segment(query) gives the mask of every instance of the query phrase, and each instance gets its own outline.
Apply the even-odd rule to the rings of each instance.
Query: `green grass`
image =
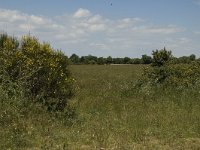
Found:
[[[160,149],[165,150],[200,149],[200,89],[191,89],[177,92],[172,89],[158,89],[154,90],[146,89],[140,93],[132,87],[142,73],[142,68],[147,67],[140,65],[121,65],[117,66],[107,65],[103,66],[91,65],[75,65],[71,67],[72,73],[76,80],[77,87],[76,96],[71,100],[70,105],[76,108],[77,117],[71,126],[66,126],[56,119],[52,119],[52,117],[40,107],[30,107],[30,111],[14,113],[12,109],[10,112],[11,119],[16,124],[14,127],[13,123],[8,121],[6,126],[0,124],[1,132],[0,136],[2,140],[0,142],[0,149],[51,149],[60,150],[64,149],[75,150],[98,150],[101,148],[108,150],[125,150],[139,149],[149,150]],[[16,139],[11,138],[17,125],[19,129],[19,134],[17,134]],[[5,109],[8,110],[9,106],[1,105],[0,114],[4,113]],[[1,122],[5,121],[5,117],[1,117]],[[19,95],[18,99],[22,98]],[[22,116],[19,114],[25,114]]]
[[[141,75],[143,66],[135,65],[129,65],[125,66],[72,66],[72,71],[77,80],[77,83],[80,88],[76,98],[75,99],[76,103],[75,104],[81,120],[82,118],[82,123],[74,126],[73,129],[80,132],[75,136],[81,138],[74,144],[72,140],[71,149],[76,145],[75,150],[82,145],[86,145],[92,149],[103,147],[109,149],[138,149],[157,149],[170,149],[187,148],[191,143],[187,144],[191,137],[195,142],[199,142],[199,123],[200,116],[198,94],[197,92],[177,93],[172,90],[163,91],[162,89],[151,94],[145,93],[135,93],[135,91],[130,91],[138,77]]]

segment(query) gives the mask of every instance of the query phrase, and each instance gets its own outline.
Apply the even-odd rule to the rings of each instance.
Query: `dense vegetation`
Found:
[[[0,149],[36,149],[69,150],[108,149],[120,150],[139,149],[172,149],[176,150],[189,149],[200,149],[200,64],[194,55],[178,58],[173,57],[172,52],[165,49],[152,51],[151,64],[147,65],[70,65],[69,59],[61,52],[53,50],[48,43],[40,43],[36,38],[28,36],[23,37],[20,40],[6,35],[1,35],[0,40],[0,137]],[[105,61],[105,58],[98,58],[89,55],[88,64],[95,64],[99,61]],[[105,62],[108,64],[114,63],[112,57],[108,57]],[[141,59],[149,60],[151,56],[143,55]],[[122,60],[127,62],[131,59],[127,57]],[[85,61],[84,57],[78,58],[79,64],[81,59]],[[73,57],[69,57],[73,63]],[[97,61],[90,62],[95,58]]]
[[[200,120],[200,87],[198,86],[191,88],[176,89],[176,86],[162,87],[158,84],[151,86],[148,84],[143,83],[143,87],[137,84],[143,76],[141,77],[145,70],[152,69],[150,65],[124,65],[118,66],[106,65],[102,66],[94,65],[77,65],[72,67],[72,71],[77,79],[78,84],[80,88],[75,99],[75,105],[81,123],[75,124],[73,128],[70,128],[69,135],[73,137],[74,139],[69,140],[69,149],[98,149],[102,147],[106,149],[112,149],[116,150],[120,149],[125,150],[140,149],[148,149],[152,150],[157,149],[175,150],[192,149],[200,149],[200,132],[199,128]]]
[[[139,83],[140,87],[147,87],[147,86],[151,89],[153,88],[151,87],[167,88],[172,87],[177,90],[181,90],[190,88],[190,89],[200,85],[200,62],[194,58],[190,59],[192,58],[190,57],[188,62],[186,63],[179,63],[175,62],[173,57],[171,51],[168,51],[165,49],[158,51],[153,51],[152,55],[153,55],[152,67],[149,68],[145,70],[143,74],[138,83]],[[138,84],[136,87],[138,88]]]
[[[48,43],[40,43],[35,37],[25,36],[20,39],[20,40],[14,37],[9,36],[3,33],[0,37],[0,96],[1,94],[0,103],[0,139],[2,140],[2,144],[0,144],[0,149],[18,149],[25,147],[31,143],[32,134],[30,136],[28,129],[30,129],[33,124],[37,122],[37,118],[44,117],[51,119],[56,118],[61,121],[67,123],[67,117],[69,118],[73,116],[73,109],[69,108],[69,100],[74,94],[74,87],[73,85],[74,81],[69,70],[69,60],[62,52],[53,50]],[[43,114],[39,115],[41,111]]]
[[[83,56],[79,57],[78,55],[74,54],[73,53],[70,57],[70,60],[72,64],[77,64],[81,65],[82,64],[96,64],[100,65],[109,64],[149,64],[153,63],[154,60],[153,57],[149,56],[145,54],[140,57],[142,58],[132,58],[128,57],[120,58],[113,58],[110,56],[106,57],[108,58],[94,56],[90,55],[86,56]],[[185,63],[183,64],[189,63],[193,61],[197,60],[195,55],[193,54],[189,55],[191,56],[183,56],[178,58],[174,57],[170,58],[174,61],[172,62],[178,64],[181,63]],[[164,50],[166,50],[165,47]]]
[[[30,100],[39,102],[46,106],[50,110],[63,110],[65,107],[69,98],[73,96],[73,79],[71,76],[68,65],[69,61],[68,59],[62,52],[53,50],[48,43],[40,43],[35,37],[25,36],[20,40],[14,37],[11,37],[5,34],[0,36],[0,71],[1,75],[0,78],[1,84],[7,77],[12,82],[21,84],[23,86],[25,94]]]

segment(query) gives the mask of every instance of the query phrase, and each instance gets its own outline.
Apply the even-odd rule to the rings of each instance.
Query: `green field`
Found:
[[[72,71],[80,88],[75,99],[75,104],[78,111],[79,115],[83,122],[74,126],[72,129],[79,133],[74,135],[75,141],[72,140],[70,145],[73,147],[76,145],[75,149],[86,146],[89,149],[93,149],[103,147],[109,149],[196,149],[200,148],[200,141],[199,137],[200,129],[200,103],[198,95],[194,92],[182,93],[176,93],[172,91],[156,91],[155,94],[146,94],[142,95],[134,92],[133,84],[141,74],[142,70],[146,66],[136,65],[123,65],[121,66],[72,66]]]
[[[35,114],[30,114],[28,118],[21,117],[18,127],[24,135],[20,140],[19,136],[15,139],[7,137],[16,149],[44,149],[55,149],[59,150],[63,149],[76,150],[99,150],[100,148],[108,150],[113,150],[152,149],[173,150],[192,149],[196,150],[200,148],[200,94],[198,90],[189,89],[182,92],[176,92],[172,89],[158,89],[152,92],[147,90],[140,93],[133,86],[147,66],[143,65],[75,65],[70,67],[72,73],[76,80],[76,96],[70,101],[70,105],[76,109],[76,118],[71,121],[70,125],[65,125],[55,119],[52,119],[44,110],[40,109],[35,110]],[[8,143],[5,147],[9,148],[9,141],[6,140],[6,136],[10,136],[11,132],[1,131],[1,136],[0,146],[1,150],[8,141]],[[25,144],[19,144],[25,142]]]

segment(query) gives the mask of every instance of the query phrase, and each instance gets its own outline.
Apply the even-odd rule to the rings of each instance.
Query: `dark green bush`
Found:
[[[153,57],[152,62],[152,66],[160,67],[164,65],[165,63],[169,62],[169,61],[172,57],[171,51],[168,51],[164,48],[165,49],[153,51],[152,53]]]

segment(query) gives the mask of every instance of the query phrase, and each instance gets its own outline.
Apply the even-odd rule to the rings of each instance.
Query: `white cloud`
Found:
[[[78,9],[74,14],[75,19],[76,18],[80,18],[89,17],[91,14],[89,10],[80,8],[81,9]]]
[[[24,14],[18,11],[12,10],[0,9],[0,15],[1,23],[3,21],[7,22],[11,22],[22,21],[26,20],[27,16]]]
[[[62,15],[54,17],[39,16],[33,14],[29,14],[15,10],[0,9],[0,29],[5,30],[10,34],[14,34],[18,36],[29,33],[29,31],[40,39],[51,42],[54,47],[61,48],[64,50],[68,49],[67,54],[75,53],[72,51],[77,48],[79,51],[79,55],[87,55],[90,51],[90,53],[97,54],[103,56],[113,55],[114,56],[126,56],[132,54],[132,56],[137,55],[141,55],[145,53],[149,50],[163,48],[164,46],[171,45],[172,48],[179,49],[192,42],[187,37],[181,36],[181,33],[186,32],[185,28],[172,25],[166,25],[150,24],[145,20],[141,18],[124,18],[116,20],[104,17],[99,14],[92,14],[89,10],[80,8],[74,13]],[[144,51],[136,51],[141,48]]]
[[[31,23],[40,25],[44,25],[48,23],[50,23],[50,21],[44,18],[39,16],[31,15],[29,19],[31,22]]]
[[[169,25],[164,27],[156,26],[139,26],[139,27],[137,26],[132,28],[132,30],[138,32],[148,34],[171,34],[175,33],[182,32],[186,29],[184,28],[178,27],[171,25]]]
[[[95,15],[93,16],[88,19],[88,23],[101,23],[103,21],[103,17],[99,15]]]
[[[126,28],[134,26],[137,24],[138,24],[144,21],[143,19],[139,18],[123,18],[125,19],[118,20],[117,27],[120,28]]]

